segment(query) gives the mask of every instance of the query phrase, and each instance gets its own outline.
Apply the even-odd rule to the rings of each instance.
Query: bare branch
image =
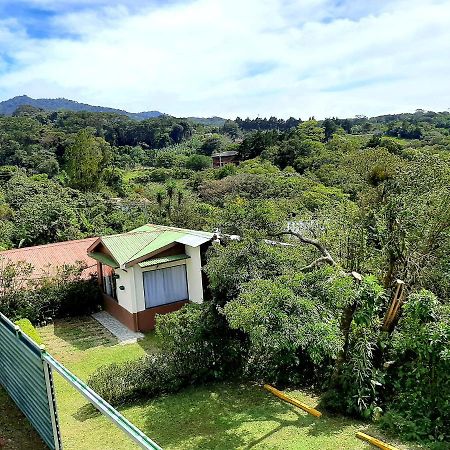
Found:
[[[299,239],[302,243],[314,246],[323,256],[319,258],[309,265],[302,269],[305,270],[312,268],[320,264],[325,262],[333,266],[337,266],[337,264],[322,243],[316,239],[310,238],[302,235],[302,234],[289,230],[275,234],[274,236],[292,235]]]
[[[301,268],[300,271],[307,271],[312,269],[318,266],[322,263],[326,263],[331,264],[329,258],[325,257],[320,257],[318,258],[310,264]]]

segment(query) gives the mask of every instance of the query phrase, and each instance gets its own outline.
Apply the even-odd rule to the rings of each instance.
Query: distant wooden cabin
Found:
[[[215,168],[219,168],[227,164],[234,164],[237,162],[238,156],[238,152],[236,151],[226,151],[224,152],[212,155],[212,160],[214,169]]]

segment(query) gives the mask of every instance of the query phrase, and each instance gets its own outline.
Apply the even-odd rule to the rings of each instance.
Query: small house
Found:
[[[100,237],[93,242],[87,250],[89,257],[98,261],[98,276],[104,299],[104,309],[134,331],[149,331],[155,328],[155,316],[177,310],[188,302],[202,303],[203,299],[203,285],[202,266],[204,253],[214,237],[213,233],[149,224],[126,233]]]
[[[224,152],[212,155],[213,168],[219,168],[227,164],[232,164],[236,162],[238,157],[238,152],[236,151],[226,151]]]

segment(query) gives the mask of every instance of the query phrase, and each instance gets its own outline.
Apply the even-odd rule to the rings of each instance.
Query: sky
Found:
[[[419,108],[440,111],[450,109],[450,0],[88,0],[0,0],[0,100],[23,94],[36,98],[63,97],[91,104],[120,108],[133,112],[157,110],[177,116],[268,117],[348,117],[413,111]]]

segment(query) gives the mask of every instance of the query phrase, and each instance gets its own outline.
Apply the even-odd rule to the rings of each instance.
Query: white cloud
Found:
[[[315,117],[366,115],[412,110],[419,108],[442,110],[450,107],[450,92],[447,81],[450,70],[450,6],[448,2],[409,0],[366,2],[335,2],[328,0],[307,0],[300,2],[292,0],[198,0],[188,3],[176,3],[156,8],[154,2],[137,14],[123,5],[56,16],[54,25],[65,32],[78,35],[77,41],[66,38],[39,40],[31,39],[15,24],[0,22],[0,47],[8,49],[17,63],[5,72],[0,64],[0,96],[5,98],[24,93],[36,97],[63,96],[90,103],[118,107],[134,111],[156,109],[176,115],[220,115],[229,117],[264,115]]]

